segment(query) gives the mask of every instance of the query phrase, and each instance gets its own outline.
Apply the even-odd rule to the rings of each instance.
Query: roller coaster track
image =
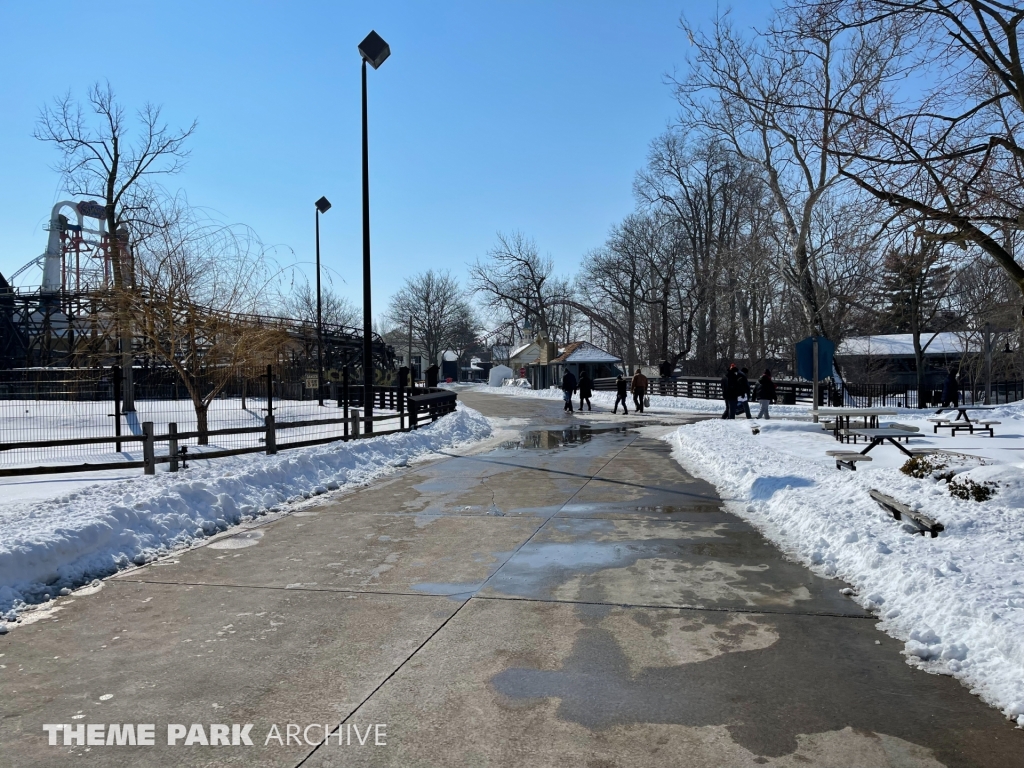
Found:
[[[13,288],[0,274],[0,369],[78,365],[112,365],[117,342],[114,333],[115,299],[111,293],[92,292],[88,293],[26,291]],[[202,305],[191,308],[207,317],[214,316],[232,324],[283,331],[292,342],[293,362],[314,361],[317,337],[315,323],[286,317],[216,311]],[[326,366],[337,368],[361,364],[363,344],[361,329],[325,323],[323,339]],[[382,371],[394,369],[394,352],[378,334],[373,334],[374,366]],[[140,336],[132,345],[138,350],[145,350],[145,341]]]

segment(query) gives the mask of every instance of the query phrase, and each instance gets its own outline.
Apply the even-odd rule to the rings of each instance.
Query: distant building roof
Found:
[[[576,341],[566,345],[559,356],[550,362],[555,363],[614,363],[621,362],[621,358],[613,355],[585,341]]]
[[[888,334],[848,338],[839,345],[836,356],[914,356],[913,334]],[[980,350],[978,343],[964,334],[947,332],[943,333],[921,333],[921,340],[925,355],[960,355],[966,352],[975,352]]]
[[[511,358],[518,356],[526,350],[536,342],[530,342],[522,345],[511,352],[509,356]]]

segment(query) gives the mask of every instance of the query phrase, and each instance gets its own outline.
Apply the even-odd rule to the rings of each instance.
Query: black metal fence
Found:
[[[866,407],[891,407],[924,408],[941,405],[941,390],[926,390],[920,399],[916,388],[895,384],[864,384],[826,381],[819,388],[819,405]],[[649,378],[649,394],[654,395],[703,399],[722,399],[722,377],[681,376],[673,378]],[[782,404],[798,404],[811,405],[813,398],[812,383],[805,380],[775,379],[778,402]],[[990,404],[1002,404],[1024,400],[1024,380],[992,382],[988,400]],[[979,404],[985,402],[985,384],[961,380],[959,399],[961,403]],[[615,390],[615,378],[594,379],[594,388],[598,390]]]

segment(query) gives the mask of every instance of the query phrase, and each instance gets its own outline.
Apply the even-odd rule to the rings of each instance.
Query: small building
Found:
[[[585,370],[592,379],[614,377],[622,374],[617,365],[623,362],[620,358],[585,341],[578,341],[567,344],[556,358],[550,361],[554,381],[558,381],[567,369],[578,379]]]
[[[912,334],[885,334],[849,338],[840,343],[835,354],[836,361],[844,378],[860,383],[897,384],[912,387],[917,386],[916,365]],[[940,389],[950,367],[959,367],[967,356],[981,351],[979,343],[964,333],[945,332],[941,333],[921,333],[921,345],[926,345],[923,352],[924,374],[922,383],[925,389]]]
[[[533,341],[523,345],[513,351],[510,356],[509,366],[514,371],[517,378],[526,378],[534,389],[545,389],[552,383],[548,368],[549,361],[558,355],[555,344],[549,341],[543,333],[539,333]]]

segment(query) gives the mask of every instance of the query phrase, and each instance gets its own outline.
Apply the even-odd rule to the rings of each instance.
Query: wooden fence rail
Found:
[[[271,455],[281,450],[410,431],[422,427],[456,410],[456,393],[439,389],[409,391],[394,387],[381,387],[378,408],[392,407],[392,413],[373,415],[372,422],[398,421],[398,428],[360,435],[360,425],[367,420],[358,409],[348,407],[351,401],[345,401],[346,417],[306,420],[277,423],[272,413],[267,415],[263,426],[226,428],[213,430],[178,432],[176,423],[170,422],[165,433],[157,434],[151,421],[142,423],[143,435],[134,435],[4,443],[0,444],[0,451],[21,449],[131,442],[141,442],[143,446],[143,461],[131,461],[0,468],[0,477],[65,473],[142,467],[145,474],[155,474],[156,464],[168,463],[171,472],[177,472],[185,462],[260,452]],[[211,451],[189,453],[182,442],[221,435],[257,434],[264,434],[264,445]],[[344,434],[282,443],[278,441],[278,431],[339,424],[346,426]],[[168,455],[156,455],[156,443],[168,443]],[[378,392],[374,391],[374,400],[378,402]]]

